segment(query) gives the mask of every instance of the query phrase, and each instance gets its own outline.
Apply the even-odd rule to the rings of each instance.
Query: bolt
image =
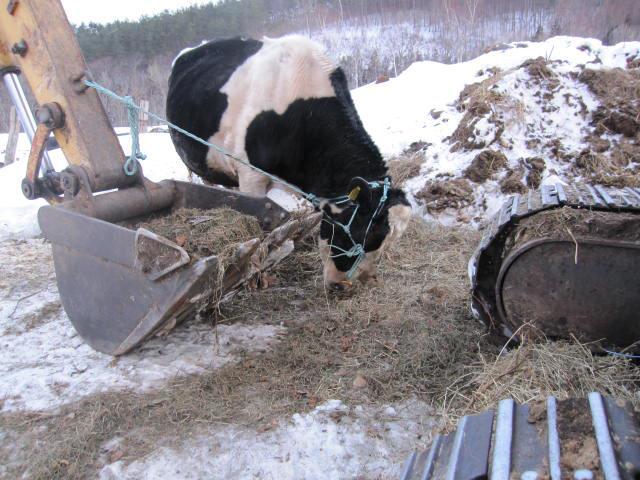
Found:
[[[26,56],[26,55],[28,48],[27,44],[24,39],[19,41],[12,46],[11,52],[14,54],[19,55],[22,57]]]
[[[284,220],[286,217],[286,213],[282,212],[279,215],[280,220]]]
[[[265,208],[266,210],[270,210],[272,208],[272,204],[270,202],[266,202],[265,204]]]
[[[35,190],[33,184],[25,178],[22,182],[21,186],[22,190],[23,193],[26,198],[31,200],[35,198]]]
[[[41,106],[36,109],[35,115],[38,122],[45,125],[51,129],[63,127],[65,118],[64,113],[60,105],[54,102],[50,102]]]
[[[38,123],[46,124],[52,120],[52,116],[51,112],[48,108],[44,107],[39,107],[41,108],[37,108],[35,113]]]

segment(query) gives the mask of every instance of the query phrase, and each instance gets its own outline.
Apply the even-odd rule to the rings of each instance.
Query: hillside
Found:
[[[121,93],[148,100],[153,111],[163,112],[168,78],[172,59],[183,48],[199,44],[204,40],[240,35],[256,37],[299,33],[312,37],[325,45],[330,55],[345,71],[351,87],[355,88],[383,77],[394,78],[416,61],[430,60],[446,63],[455,63],[475,58],[490,46],[521,40],[540,40],[561,34],[598,38],[607,44],[640,39],[640,4],[632,0],[362,0],[351,2],[336,0],[225,0],[212,5],[202,5],[132,21],[119,21],[106,24],[84,24],[75,26],[79,42],[95,79]],[[106,110],[114,126],[126,125],[126,115],[116,103],[106,100]],[[0,88],[0,133],[7,130],[9,98]],[[577,19],[570,13],[577,9],[586,12]]]
[[[429,62],[417,62],[397,78],[382,84],[365,86],[354,91],[354,99],[366,127],[386,156],[399,158],[391,160],[392,171],[401,175],[417,209],[424,215],[446,223],[455,222],[479,225],[495,212],[505,197],[548,182],[582,180],[619,187],[639,187],[640,144],[640,42],[631,42],[608,47],[596,40],[557,36],[542,43],[520,42],[508,45],[468,62],[451,65]]]

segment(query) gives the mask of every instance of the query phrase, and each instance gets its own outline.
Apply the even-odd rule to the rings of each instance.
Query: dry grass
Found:
[[[411,178],[416,177],[420,172],[421,167],[425,160],[423,152],[412,152],[390,159],[387,164],[388,172],[392,179],[394,186],[398,187],[402,187],[405,182]]]
[[[628,361],[609,356],[594,356],[586,346],[576,342],[538,342],[524,342],[520,347],[494,358],[481,357],[480,361],[468,367],[468,372],[448,388],[447,401],[444,406],[444,410],[447,415],[447,426],[451,429],[461,414],[494,408],[501,399],[512,398],[521,403],[544,401],[548,395],[553,395],[561,399],[585,397],[589,392],[598,391],[612,396],[631,400],[636,407],[640,405],[636,392],[640,381],[640,370]]]
[[[53,413],[45,412],[32,415],[13,414],[0,416],[2,430],[20,434],[25,466],[29,464],[30,478],[86,478],[101,465],[101,449],[106,441],[118,436],[123,439],[121,456],[125,461],[143,456],[157,448],[159,442],[185,438],[207,426],[230,423],[255,427],[259,431],[271,428],[273,419],[296,412],[307,411],[329,398],[337,398],[351,404],[396,402],[416,397],[434,404],[442,412],[446,425],[463,414],[476,412],[509,395],[523,401],[552,393],[564,396],[596,390],[631,398],[640,378],[636,368],[617,358],[594,358],[583,346],[560,343],[526,344],[515,351],[500,353],[505,341],[488,336],[482,326],[470,316],[466,264],[480,234],[470,229],[448,229],[413,220],[401,242],[387,254],[380,269],[381,286],[357,289],[348,295],[334,296],[324,290],[316,243],[309,239],[296,253],[277,266],[277,286],[265,290],[242,293],[222,309],[218,322],[283,323],[289,331],[275,348],[264,353],[247,355],[239,362],[201,375],[177,378],[160,391],[147,393],[125,392],[99,394]],[[25,468],[17,468],[10,474],[20,475]]]
[[[174,242],[181,246],[193,257],[198,258],[216,255],[223,257],[231,255],[235,250],[238,244],[256,238],[261,238],[263,233],[258,221],[255,216],[246,215],[229,208],[223,208],[206,210],[182,208],[170,214],[158,217],[136,226],[145,228]]]

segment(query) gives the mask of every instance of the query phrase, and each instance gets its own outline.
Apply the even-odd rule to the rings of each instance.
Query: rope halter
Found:
[[[370,219],[361,243],[356,242],[351,231],[351,227],[360,207],[360,204],[355,203],[355,207],[348,223],[344,224],[332,218],[325,214],[328,219],[323,220],[342,229],[346,234],[352,245],[348,250],[331,243],[330,247],[340,252],[329,257],[332,258],[346,257],[356,259],[346,275],[350,281],[364,259],[366,254],[365,249],[366,239],[376,216],[379,214],[388,198],[388,194],[390,187],[390,182],[387,176],[383,181],[368,182],[369,187],[373,189],[383,188],[383,191],[379,201]],[[353,190],[349,195],[339,197],[332,199],[333,203],[339,204],[349,202],[354,203]]]

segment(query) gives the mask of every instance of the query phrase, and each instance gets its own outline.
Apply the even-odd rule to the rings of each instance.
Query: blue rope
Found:
[[[637,355],[622,353],[611,351],[603,348],[604,351],[608,354],[612,356],[619,357],[627,359],[640,359],[640,355]]]
[[[84,82],[86,86],[93,88],[97,91],[117,100],[125,104],[128,108],[143,112],[161,123],[166,123],[169,127],[198,142],[213,149],[226,156],[264,175],[277,183],[281,183],[301,195],[315,206],[319,206],[320,200],[313,194],[305,192],[298,187],[244,160],[237,157],[215,144],[209,142],[189,132],[159,116],[139,106],[132,101],[128,101],[127,97],[123,97],[97,83],[85,79]]]
[[[345,195],[329,199],[321,199],[312,193],[308,193],[296,186],[230,153],[217,145],[205,140],[153,113],[137,105],[130,96],[123,97],[95,82],[85,79],[84,84],[126,105],[132,138],[132,149],[131,154],[124,166],[124,170],[127,175],[134,175],[137,171],[137,159],[143,160],[147,157],[139,149],[138,112],[143,112],[153,119],[166,124],[171,128],[196,141],[217,151],[222,154],[264,175],[277,183],[281,183],[302,196],[316,207],[320,207],[323,201],[331,202],[340,205],[351,201],[350,195]],[[378,215],[387,199],[390,186],[389,178],[385,178],[383,182],[369,182],[369,186],[374,189],[383,187],[383,193],[366,229],[364,237],[361,243],[356,242],[351,233],[351,226],[359,208],[357,203],[349,222],[345,225],[329,217],[329,223],[340,226],[347,235],[352,244],[350,250],[345,250],[335,245],[329,245],[342,253],[330,257],[335,258],[345,256],[349,258],[357,257],[354,263],[347,273],[347,278],[350,280],[364,258],[366,253],[364,247],[366,239],[374,219]]]
[[[124,171],[127,176],[134,176],[137,172],[137,160],[143,160],[147,157],[140,151],[139,138],[139,129],[138,110],[131,96],[127,96],[122,98],[126,105],[128,114],[128,119],[132,141],[131,153],[124,165]]]
[[[385,178],[383,182],[369,182],[369,186],[374,189],[382,187],[383,192],[376,208],[369,222],[361,243],[357,243],[353,237],[351,231],[351,226],[360,206],[357,204],[348,223],[345,225],[331,218],[329,223],[334,224],[342,228],[347,235],[353,246],[348,251],[336,245],[331,244],[331,247],[342,253],[330,256],[332,258],[345,257],[350,258],[357,257],[351,268],[348,270],[346,275],[349,280],[351,279],[365,257],[366,253],[364,248],[366,240],[374,219],[379,214],[388,198],[388,193],[390,186],[389,178]]]

